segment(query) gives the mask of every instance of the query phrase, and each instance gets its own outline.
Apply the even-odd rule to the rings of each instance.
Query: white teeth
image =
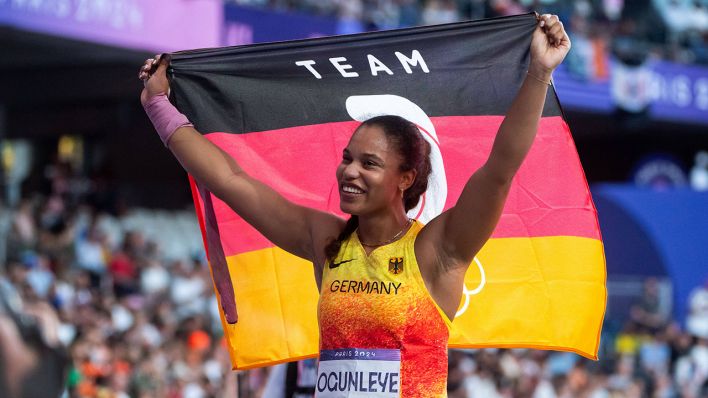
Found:
[[[344,186],[342,189],[344,192],[351,193],[360,194],[365,192],[361,190],[354,187],[348,186]]]

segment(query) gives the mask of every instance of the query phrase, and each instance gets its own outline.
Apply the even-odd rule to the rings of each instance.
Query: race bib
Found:
[[[400,387],[400,350],[394,349],[362,349],[353,348],[349,349],[325,350],[320,352],[320,360],[318,368],[315,397],[320,398],[366,398],[371,397],[398,398]]]

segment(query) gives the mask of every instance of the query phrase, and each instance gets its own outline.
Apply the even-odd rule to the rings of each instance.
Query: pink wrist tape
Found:
[[[175,108],[169,101],[166,94],[152,96],[143,106],[147,115],[151,121],[163,143],[166,147],[170,138],[178,128],[186,126],[192,126],[188,119]]]

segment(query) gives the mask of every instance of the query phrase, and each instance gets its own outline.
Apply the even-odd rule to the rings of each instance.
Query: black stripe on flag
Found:
[[[529,46],[536,23],[535,13],[516,16],[433,26],[370,33],[243,46],[196,50],[173,53],[169,71],[172,101],[203,133],[218,132],[246,133],[299,126],[351,120],[345,106],[346,99],[351,96],[390,94],[405,98],[420,106],[428,116],[504,115],[525,76],[529,60]],[[555,96],[549,94],[543,116],[559,116],[561,112]]]

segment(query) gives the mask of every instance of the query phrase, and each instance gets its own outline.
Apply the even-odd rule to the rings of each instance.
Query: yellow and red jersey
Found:
[[[416,220],[404,236],[395,242],[377,248],[367,255],[355,232],[342,245],[337,257],[324,267],[318,313],[320,332],[320,365],[317,388],[318,396],[330,397],[400,396],[405,397],[446,397],[447,361],[447,345],[450,333],[451,323],[429,294],[418,266],[414,251],[415,238],[424,225]]]

